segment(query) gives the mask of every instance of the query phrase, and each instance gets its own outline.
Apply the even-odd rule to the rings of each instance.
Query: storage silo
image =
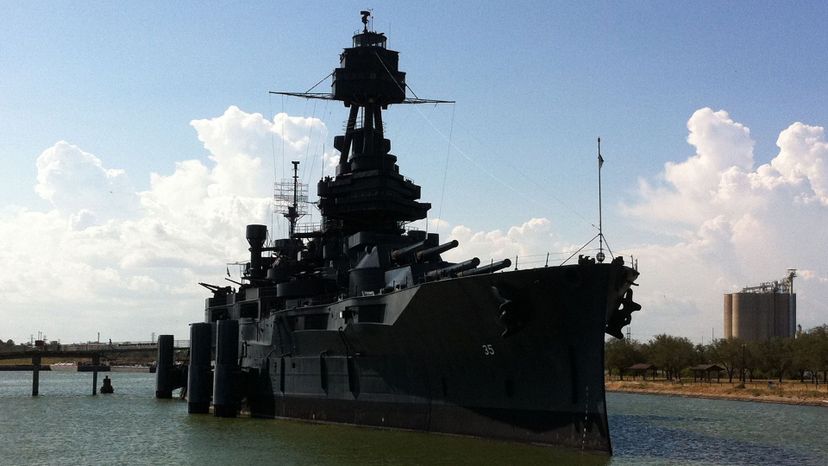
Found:
[[[724,309],[723,313],[724,327],[724,336],[728,339],[733,338],[732,331],[733,312],[732,303],[732,294],[724,294]]]
[[[746,287],[740,292],[725,294],[723,314],[724,326],[724,333],[726,338],[738,338],[749,341],[762,341],[777,337],[795,337],[796,321],[796,296],[793,292],[793,279],[796,275],[796,269],[789,269],[786,277],[781,280],[763,283],[757,286]]]

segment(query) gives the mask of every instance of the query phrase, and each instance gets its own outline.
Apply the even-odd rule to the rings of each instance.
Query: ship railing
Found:
[[[562,262],[572,255],[572,251],[560,251],[517,255],[509,258],[512,262],[511,270],[528,269],[562,265]],[[593,249],[585,249],[579,252],[581,255],[593,257],[600,251],[598,247]],[[626,265],[637,269],[635,260],[632,255],[623,256]],[[481,267],[496,261],[504,259],[505,257],[489,258],[485,260],[481,260]],[[610,262],[609,258],[604,262]]]
[[[304,223],[296,224],[295,231],[297,233],[310,233],[322,230],[321,229],[321,223],[317,222],[308,222]]]
[[[92,351],[112,349],[142,349],[153,350],[157,349],[157,341],[121,341],[119,342],[96,342],[78,343],[62,344],[61,349],[69,351]],[[174,348],[190,348],[190,340],[174,340]]]

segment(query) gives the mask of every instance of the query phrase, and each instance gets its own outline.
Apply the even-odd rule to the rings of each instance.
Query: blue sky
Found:
[[[811,172],[783,167],[773,182],[794,185],[786,194],[753,192],[763,203],[748,213],[686,193],[665,171],[665,164],[683,164],[703,147],[727,148],[729,143],[688,146],[688,123],[699,109],[711,108],[693,121],[711,131],[698,134],[706,141],[741,125],[749,129],[752,160],[739,168],[749,175],[781,154],[776,139],[796,121],[818,129],[828,121],[824,22],[828,8],[822,2],[597,2],[593,3],[521,2],[457,2],[387,2],[374,6],[374,29],[388,33],[390,47],[401,52],[401,67],[417,96],[456,100],[456,106],[391,108],[385,119],[402,171],[423,186],[424,197],[447,224],[439,226],[444,237],[462,225],[476,241],[510,239],[509,248],[494,246],[497,251],[543,252],[579,245],[595,235],[595,137],[603,139],[606,235],[618,253],[667,257],[701,237],[720,216],[730,225],[744,225],[752,219],[787,232],[772,239],[790,245],[798,242],[798,229],[814,230],[825,213],[822,201],[804,202],[808,210],[789,213],[809,193],[819,198],[821,152]],[[218,119],[232,106],[270,121],[279,112],[320,119],[328,133],[313,133],[304,155],[313,158],[339,129],[346,115],[342,106],[270,97],[267,90],[304,91],[331,71],[359,24],[359,10],[373,6],[348,1],[323,4],[300,2],[174,2],[0,2],[0,156],[9,175],[0,187],[9,234],[26,229],[21,211],[70,221],[88,207],[44,197],[36,160],[61,140],[98,159],[103,168],[125,172],[120,182],[145,210],[153,173],[170,178],[184,160],[196,160],[209,169],[221,156],[206,146],[236,134],[199,131],[190,121]],[[735,232],[718,247],[741,251],[734,259],[750,264],[750,249],[778,251],[779,258],[736,271],[717,267],[715,249],[693,256],[708,284],[677,274],[654,259],[642,264],[642,294],[650,298],[632,328],[642,340],[662,331],[699,339],[721,324],[721,293],[732,287],[783,276],[785,260],[798,261],[800,251],[769,244],[739,243]],[[100,325],[117,339],[185,329],[187,321],[199,318],[201,301],[187,294],[170,318],[132,328],[104,320]],[[202,275],[208,269],[187,272],[155,265],[127,274],[125,258],[104,266],[73,255],[86,266],[161,285]],[[828,321],[818,298],[828,271],[814,259],[813,264],[789,264],[814,272],[802,292],[811,291],[811,311],[801,296],[805,327]],[[24,338],[48,325],[44,311],[28,320],[16,318],[9,332],[0,327],[0,338]],[[268,174],[285,156],[279,140],[251,152]],[[98,213],[94,224],[150,218],[149,214],[112,207]],[[65,304],[52,312],[69,314],[102,305],[55,294]],[[542,239],[508,233],[532,219],[544,219]],[[65,339],[87,339],[83,330],[57,326],[46,333]],[[721,209],[681,219],[667,213],[701,211],[701,205],[717,205]],[[115,294],[138,309],[144,301],[124,289]],[[644,289],[646,273],[666,277]],[[22,304],[0,310],[7,315],[27,308]],[[309,169],[304,178],[314,186],[318,173]],[[658,206],[653,192],[672,203]],[[74,178],[66,177],[60,186],[69,190]],[[2,263],[9,271],[25,264]],[[215,263],[234,259],[213,257]]]

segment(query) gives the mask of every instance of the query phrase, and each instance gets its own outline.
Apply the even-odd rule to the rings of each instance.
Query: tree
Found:
[[[782,382],[783,374],[791,365],[793,361],[793,341],[789,338],[775,338],[765,341],[759,342],[752,347],[756,353],[759,369],[769,376],[776,375],[780,383]]]
[[[669,381],[676,377],[680,380],[680,375],[681,371],[690,365],[693,361],[695,357],[694,345],[686,337],[675,337],[664,334],[660,334],[653,338],[647,345],[647,353],[649,361],[664,370]]]
[[[693,364],[703,364],[709,361],[710,358],[709,353],[709,347],[701,344],[696,344],[694,350],[694,357]]]
[[[605,366],[611,373],[612,369],[617,369],[621,380],[623,380],[623,371],[632,365],[641,360],[641,355],[640,344],[634,340],[620,339],[612,339],[605,344]]]
[[[725,369],[728,375],[729,381],[731,384],[736,367],[741,365],[742,349],[743,342],[739,339],[717,339],[710,344],[708,349],[710,357],[710,361],[716,363],[721,364]]]
[[[806,357],[809,361],[812,374],[816,383],[818,383],[818,372],[823,371],[823,380],[828,382],[828,325],[823,325],[811,329],[804,335],[808,341],[806,349],[810,354]]]
[[[799,372],[800,377],[800,381],[804,382],[806,372],[810,372],[812,379],[817,370],[820,365],[819,356],[819,333],[808,331],[800,334],[794,341],[792,345],[792,367]]]

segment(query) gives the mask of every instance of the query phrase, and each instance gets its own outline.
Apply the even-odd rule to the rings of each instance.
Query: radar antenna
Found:
[[[293,167],[293,175],[292,179],[284,180],[275,184],[274,200],[276,208],[276,212],[281,214],[289,220],[289,237],[293,237],[295,233],[297,220],[301,217],[307,214],[307,185],[299,183],[298,168],[300,162],[296,161],[292,161]]]
[[[369,17],[371,16],[371,12],[368,10],[363,10],[359,12],[362,16],[362,23],[364,24],[364,28],[363,32],[368,32],[367,26],[369,21]]]

